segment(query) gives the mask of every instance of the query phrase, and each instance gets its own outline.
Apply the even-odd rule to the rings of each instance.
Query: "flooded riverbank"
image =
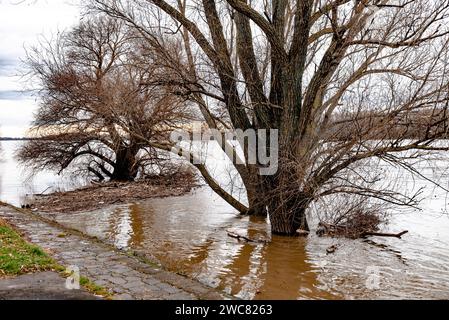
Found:
[[[421,211],[411,210],[394,213],[385,229],[395,232],[405,230],[410,231],[401,239],[373,238],[366,240],[356,240],[320,238],[312,234],[306,238],[270,237],[268,221],[238,216],[233,209],[206,187],[198,189],[184,196],[154,199],[107,207],[90,212],[68,213],[48,216],[65,225],[98,237],[119,247],[143,252],[155,258],[169,270],[184,274],[241,298],[250,299],[375,299],[412,298],[449,299],[449,218],[446,212],[446,196],[444,191],[437,190],[424,179],[404,180],[404,188],[415,188],[426,187]],[[251,243],[241,242],[227,235],[228,230],[254,238],[269,239],[269,243]],[[430,167],[422,172],[429,175],[437,173],[442,181],[448,177],[442,172]],[[337,245],[338,249],[332,254],[327,254],[326,249],[332,245]],[[6,192],[3,184],[2,198]]]
[[[373,238],[369,240],[356,240],[320,238],[312,234],[307,238],[289,238],[274,236],[270,238],[267,221],[237,215],[206,187],[185,196],[153,200],[101,209],[96,211],[52,216],[60,223],[98,237],[114,244],[118,247],[136,250],[154,257],[168,269],[191,277],[244,299],[343,299],[412,298],[449,299],[449,241],[447,233],[449,222],[447,216],[418,213],[405,213],[393,218],[388,228],[394,230],[408,229],[410,233],[399,239]],[[264,244],[240,242],[227,236],[228,229],[253,238],[271,239],[269,243]],[[326,248],[336,244],[338,248],[334,254],[326,254]]]

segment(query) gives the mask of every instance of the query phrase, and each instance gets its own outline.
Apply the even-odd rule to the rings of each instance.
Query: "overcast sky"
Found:
[[[52,34],[76,24],[80,17],[79,9],[76,5],[77,0],[0,0],[0,136],[4,137],[19,136],[24,136],[37,106],[35,99],[19,92],[26,86],[18,76],[21,65],[20,61],[25,55],[25,48],[36,44],[40,37],[50,38]]]

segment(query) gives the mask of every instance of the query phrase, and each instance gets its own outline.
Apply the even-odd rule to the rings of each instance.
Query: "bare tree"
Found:
[[[31,70],[31,75],[39,81],[41,106],[35,117],[33,130],[40,139],[29,141],[19,150],[19,159],[37,169],[47,168],[62,171],[73,164],[101,180],[107,178],[113,180],[134,180],[140,168],[150,161],[157,162],[160,154],[146,142],[166,140],[169,132],[180,125],[190,117],[183,98],[166,93],[163,88],[151,88],[143,85],[152,74],[151,65],[139,66],[139,61],[133,58],[137,49],[136,42],[138,38],[122,22],[106,17],[88,17],[79,26],[68,32],[60,34],[54,43],[47,43],[29,52],[27,63]]]
[[[292,235],[299,228],[308,229],[306,211],[315,200],[335,194],[354,194],[378,198],[397,204],[410,204],[412,200],[395,192],[375,189],[351,179],[363,162],[371,158],[378,158],[413,171],[408,159],[426,157],[431,152],[448,149],[437,141],[446,134],[448,93],[448,22],[449,4],[447,0],[426,1],[422,0],[267,0],[259,1],[237,0],[132,0],[128,1],[93,0],[88,7],[120,19],[139,32],[162,65],[172,67],[170,77],[160,78],[159,85],[164,86],[196,103],[209,127],[241,129],[279,129],[279,171],[273,176],[260,176],[258,165],[236,165],[248,193],[248,206],[244,205],[220,187],[203,166],[197,166],[211,187],[240,212],[263,215],[268,211],[273,233]],[[417,128],[411,122],[416,114],[430,115],[422,120],[419,138],[407,139],[410,128]],[[347,138],[341,140],[338,135],[340,130],[348,130]],[[170,45],[179,42],[180,51],[174,54]],[[348,125],[337,124],[342,118]]]

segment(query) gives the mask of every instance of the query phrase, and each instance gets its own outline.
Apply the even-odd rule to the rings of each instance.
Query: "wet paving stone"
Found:
[[[123,294],[115,295],[113,299],[116,300],[134,300],[134,299],[130,294],[124,293]]]
[[[123,252],[116,250],[110,246],[77,233],[73,234],[63,227],[56,224],[52,221],[46,221],[32,213],[26,212],[7,206],[0,206],[0,217],[17,228],[21,232],[32,242],[48,251],[57,262],[65,266],[77,266],[83,274],[88,276],[91,281],[116,293],[112,298],[119,300],[146,299],[188,300],[197,299],[221,299],[230,298],[223,294],[196,281],[163,270],[140,261],[136,258],[127,255]]]
[[[8,299],[9,300],[95,300],[100,298],[88,292],[82,288],[74,291],[65,287],[66,279],[56,272],[38,272],[38,273],[22,275],[14,278],[0,280],[0,300]]]

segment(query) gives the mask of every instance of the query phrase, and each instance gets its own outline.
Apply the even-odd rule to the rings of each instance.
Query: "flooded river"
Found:
[[[55,173],[46,171],[42,171],[32,175],[32,172],[26,168],[18,164],[14,156],[17,148],[23,142],[19,141],[0,141],[0,200],[16,205],[21,206],[28,195],[70,190],[80,186],[84,183],[84,179],[77,180],[70,176],[60,176]]]
[[[130,248],[151,255],[170,270],[185,274],[202,282],[244,299],[406,299],[449,299],[449,217],[446,213],[446,196],[444,192],[431,186],[425,179],[411,179],[404,181],[406,188],[425,187],[425,200],[421,203],[422,211],[412,210],[395,213],[386,227],[388,231],[396,232],[404,230],[410,231],[402,239],[388,238],[372,238],[368,240],[355,240],[320,238],[312,234],[307,238],[270,237],[268,221],[246,217],[241,217],[207,187],[200,188],[184,196],[152,200],[110,207],[92,212],[50,215],[61,223],[101,238],[121,248]],[[67,185],[67,181],[47,173],[23,184],[18,179],[20,170],[11,157],[12,142],[2,143],[3,160],[0,165],[1,187],[0,198],[19,205],[21,195],[28,193],[27,188],[32,187],[34,193],[49,188],[60,188]],[[269,243],[251,243],[241,242],[227,235],[228,230],[254,238],[271,239]],[[429,175],[438,173],[441,182],[447,186],[449,179],[443,172],[430,167],[424,172]],[[335,253],[327,254],[325,249],[332,245],[339,245]]]

